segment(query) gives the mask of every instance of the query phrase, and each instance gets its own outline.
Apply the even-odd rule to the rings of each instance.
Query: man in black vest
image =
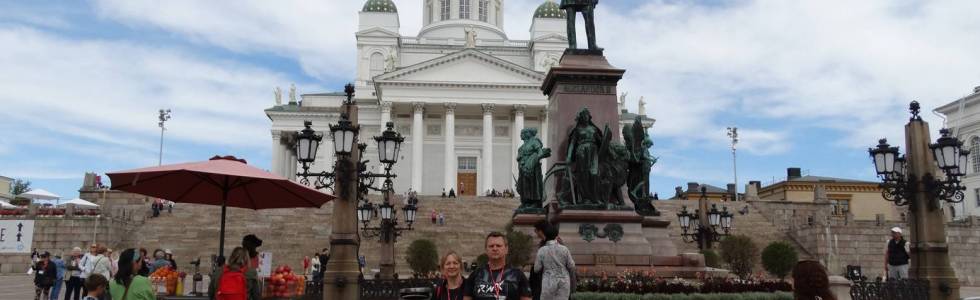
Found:
[[[887,279],[908,279],[908,273],[910,257],[910,254],[908,242],[903,238],[901,228],[897,227],[893,227],[891,230],[892,239],[889,240],[887,244],[885,256],[886,265],[885,269],[887,274]]]

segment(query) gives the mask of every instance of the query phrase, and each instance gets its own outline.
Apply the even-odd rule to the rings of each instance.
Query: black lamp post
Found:
[[[963,201],[965,188],[961,184],[960,178],[966,174],[968,151],[961,148],[963,143],[951,135],[948,129],[940,129],[941,137],[934,143],[930,143],[928,124],[919,116],[920,104],[914,100],[909,107],[912,116],[905,129],[907,155],[900,155],[899,148],[889,145],[885,139],[881,139],[876,147],[868,150],[877,174],[882,181],[880,185],[883,197],[899,206],[908,205],[911,217],[909,242],[911,253],[909,278],[927,280],[930,299],[959,299],[959,282],[950,264],[948,244],[946,238],[944,213],[941,208],[941,202],[959,203]]]
[[[338,124],[329,126],[333,141],[336,158],[333,171],[310,172],[311,165],[315,163],[316,155],[323,137],[312,128],[312,121],[304,121],[304,129],[296,133],[296,156],[304,171],[297,174],[302,184],[311,185],[317,189],[332,189],[339,196],[334,205],[333,231],[330,238],[332,258],[326,267],[324,295],[324,299],[348,299],[356,296],[359,291],[356,274],[360,273],[357,267],[357,249],[360,240],[357,236],[357,226],[350,218],[355,217],[363,223],[367,230],[367,221],[375,215],[375,207],[368,202],[365,197],[368,190],[377,190],[385,193],[385,203],[379,206],[379,210],[388,217],[382,223],[386,226],[398,229],[389,199],[393,189],[392,178],[397,177],[389,172],[396,162],[400,145],[404,139],[397,133],[392,130],[393,124],[389,122],[386,131],[375,139],[378,143],[380,159],[385,168],[385,174],[368,173],[366,166],[367,161],[362,160],[366,144],[358,143],[359,127],[356,123],[357,106],[353,100],[354,88],[353,84],[346,84],[345,89],[346,99],[343,103]],[[406,218],[409,228],[415,217],[415,205],[405,208]],[[376,178],[385,178],[381,188],[372,187]],[[363,205],[355,206],[356,201],[361,201]],[[393,250],[393,235],[390,243]]]
[[[709,210],[707,205],[708,201],[706,193],[706,187],[702,186],[699,201],[699,205],[700,209],[696,209],[693,213],[688,212],[686,206],[683,206],[681,212],[677,214],[680,225],[683,231],[682,238],[686,243],[697,242],[700,250],[711,249],[713,242],[719,242],[722,237],[729,236],[733,219],[733,214],[729,212],[725,206],[720,212],[716,205],[712,204]],[[717,230],[720,225],[723,232]],[[691,233],[687,232],[692,229]]]

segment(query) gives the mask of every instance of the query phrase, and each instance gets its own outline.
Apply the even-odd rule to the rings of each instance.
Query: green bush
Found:
[[[734,235],[723,239],[720,244],[721,256],[724,261],[728,264],[731,272],[739,277],[743,279],[747,278],[752,272],[753,267],[759,256],[759,250],[751,238],[746,235]]]
[[[476,259],[477,267],[482,267],[488,264],[488,256],[485,254],[480,254]]]
[[[788,275],[797,262],[798,258],[796,250],[789,243],[782,241],[777,241],[770,244],[763,250],[761,258],[762,260],[762,264],[766,271],[776,277],[783,279]]]
[[[412,242],[409,246],[406,252],[406,260],[413,272],[420,274],[424,274],[438,270],[438,261],[439,259],[436,245],[431,240],[423,239],[419,239]]]
[[[700,252],[704,257],[706,267],[717,268],[721,268],[721,259],[719,255],[714,251],[709,249],[705,249]]]
[[[536,248],[532,237],[522,232],[516,231],[509,231],[506,235],[508,243],[508,249],[507,262],[512,266],[517,267],[521,267],[531,262],[532,260],[532,254]]]
[[[792,293],[788,292],[762,293],[755,292],[753,293],[735,293],[689,294],[645,294],[645,295],[625,293],[602,293],[580,292],[571,294],[571,300],[794,300]]]

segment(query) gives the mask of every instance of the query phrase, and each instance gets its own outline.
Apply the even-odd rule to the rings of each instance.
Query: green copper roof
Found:
[[[540,5],[536,10],[533,17],[536,18],[565,18],[566,14],[564,10],[560,9],[558,4],[552,0],[548,0]]]
[[[364,5],[362,9],[363,12],[387,12],[396,13],[397,9],[394,3],[390,0],[368,0]]]

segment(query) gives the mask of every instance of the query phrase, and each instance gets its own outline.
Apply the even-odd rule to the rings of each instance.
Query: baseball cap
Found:
[[[892,229],[891,227],[891,232],[893,232],[901,234],[903,233],[901,228],[897,227],[893,227]]]
[[[166,254],[172,254],[171,250],[169,249],[165,249],[164,252]]]

